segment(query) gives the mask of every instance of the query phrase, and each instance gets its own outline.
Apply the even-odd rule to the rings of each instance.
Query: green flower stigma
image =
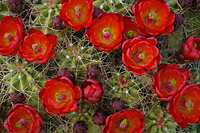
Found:
[[[110,30],[110,28],[106,28],[105,31],[105,32],[109,32]]]
[[[129,32],[128,30],[128,35],[131,36],[135,33],[131,30]]]
[[[186,106],[189,110],[192,106],[192,103],[188,102],[186,105]]]
[[[175,85],[176,84],[176,80],[174,79],[172,79],[171,82],[172,85]]]
[[[33,44],[32,47],[33,50],[36,51],[39,49],[39,45],[37,44]]]
[[[60,94],[58,93],[56,93],[55,97],[57,98],[55,99],[60,99]]]
[[[9,38],[9,34],[6,34],[6,38]]]
[[[123,125],[126,125],[127,123],[127,119],[124,119],[122,122]]]
[[[36,48],[36,45],[33,45],[33,50],[36,50],[37,46]]]
[[[13,38],[10,33],[6,33],[5,35],[4,33],[4,38],[8,40],[9,40]]]
[[[143,53],[139,54],[139,58],[142,59],[146,58],[145,57],[145,54],[141,54]]]
[[[194,45],[195,49],[197,47],[197,43],[195,43]]]
[[[79,12],[79,8],[78,9],[77,7],[76,12]]]
[[[20,121],[19,121],[15,124],[17,125],[15,126],[20,128],[22,125]]]
[[[151,17],[155,19],[156,15],[155,13],[151,13]]]

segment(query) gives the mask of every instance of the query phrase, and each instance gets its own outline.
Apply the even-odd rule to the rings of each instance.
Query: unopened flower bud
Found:
[[[62,20],[59,16],[58,14],[56,17],[55,15],[52,19],[52,25],[54,29],[58,30],[62,30],[66,28],[67,27],[63,25]]]
[[[11,101],[15,104],[20,103],[24,103],[25,102],[25,98],[24,94],[18,91],[14,91],[14,92],[10,94]]]
[[[97,18],[99,14],[100,15],[103,11],[99,8],[95,8],[93,14],[93,19]]]
[[[108,112],[103,110],[96,110],[92,118],[92,119],[94,123],[94,124],[99,125],[104,125],[106,121],[107,115],[108,117]]]
[[[83,91],[83,99],[87,102],[91,104],[93,104],[97,102],[99,102],[97,103],[101,102],[102,98],[103,93],[104,95],[105,89],[102,83],[97,80],[93,78],[88,78],[90,79],[85,79],[82,84],[81,87]]]
[[[78,121],[74,124],[73,129],[73,131],[76,133],[87,133],[88,131],[88,127],[86,123],[84,122],[86,121]]]
[[[99,78],[101,74],[101,70],[99,66],[96,64],[95,65],[89,66],[87,68],[87,73],[86,71],[87,77],[88,78],[95,78],[95,79]]]
[[[9,10],[13,12],[14,13],[20,13],[23,9],[23,0],[7,0],[7,3]]]
[[[65,76],[69,78],[74,84],[75,82],[75,77],[74,72],[69,70],[66,68],[62,68],[57,72],[57,76],[60,78],[63,76]]]
[[[124,109],[125,109],[125,104],[123,100],[121,99],[123,98],[120,98],[114,97],[112,100],[111,102],[110,100],[109,107],[112,112],[116,112],[121,110]]]
[[[183,15],[181,14],[175,14],[175,19],[173,24],[174,26],[174,30],[178,29],[183,23],[184,21]]]

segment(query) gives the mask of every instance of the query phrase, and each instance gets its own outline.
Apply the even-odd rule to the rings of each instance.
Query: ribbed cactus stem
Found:
[[[48,16],[45,20],[45,23],[42,29],[42,30],[44,33],[45,34],[49,33],[46,31],[48,31],[47,28],[49,24],[51,21],[51,14],[52,10],[50,8],[48,11]]]

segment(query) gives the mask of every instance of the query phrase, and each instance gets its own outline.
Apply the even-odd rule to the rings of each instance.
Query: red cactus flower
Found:
[[[188,85],[186,85],[181,92],[180,92],[168,103],[167,107],[166,107],[169,114],[172,114],[173,119],[174,119],[181,128],[185,128],[187,127],[187,123],[193,123],[200,122],[200,85],[195,86],[190,84]]]
[[[152,86],[151,84],[151,90],[159,96],[161,100],[168,101],[170,101],[174,96],[177,93],[182,90],[185,85],[186,81],[189,77],[190,76],[190,72],[188,68],[179,68],[179,66],[177,64],[173,63],[167,66],[166,64],[161,64],[158,69],[158,72],[153,73],[151,77],[153,84]]]
[[[65,4],[63,3],[70,1],[68,0],[60,0],[61,4]],[[91,3],[93,3],[93,0],[87,0]]]
[[[200,37],[199,37],[195,35],[190,35],[182,45],[180,45],[179,49],[176,55],[176,58],[179,63],[184,63],[185,61],[187,62],[191,61],[189,62],[196,62],[199,58],[200,60]]]
[[[35,108],[30,105],[26,105],[19,103],[18,103],[7,113],[8,115],[8,117],[4,123],[4,128],[10,132],[8,133],[40,133],[40,132],[42,129],[43,119],[41,115],[35,110]]]
[[[155,45],[157,44],[157,40],[153,37],[146,38],[141,36],[139,37],[137,37],[131,40],[128,40],[123,43],[122,50],[123,50],[122,57],[122,61],[129,71],[131,71],[135,74],[139,76],[146,74],[149,70],[154,69],[157,67],[157,63],[161,61],[162,58],[157,47]]]
[[[106,118],[106,123],[101,130],[101,133],[142,133],[144,131],[145,127],[144,121],[145,119],[144,114],[138,109],[126,109],[119,111],[111,115]]]
[[[22,20],[18,17],[11,18],[13,17],[10,16],[6,16],[2,18],[0,26],[0,54],[4,56],[11,55],[15,55],[19,49],[20,43],[21,43],[24,36],[25,36],[25,32],[23,32],[23,28],[24,29]]]
[[[92,15],[94,11],[94,8],[92,4],[93,2],[93,0],[62,0],[62,6],[59,12],[59,15],[60,17],[63,21],[64,25],[69,26],[71,26],[73,30],[81,30],[81,29],[89,27],[92,21],[93,17]]]
[[[18,52],[18,55],[23,58],[26,58],[27,61],[32,62],[37,61],[35,60],[40,60],[40,61],[36,63],[41,64],[43,64],[49,59],[54,57],[55,53],[56,52],[52,49],[56,46],[57,42],[57,38],[56,36],[52,34],[48,34],[44,35],[40,30],[37,30],[33,28],[29,29],[29,35],[28,35],[24,38],[23,43],[24,44],[20,45],[20,48]]]
[[[86,30],[85,34],[88,39],[94,44],[94,47],[103,51],[115,50],[121,47],[122,34],[123,30],[123,17],[121,14],[117,13],[110,13],[102,12],[97,18],[93,20],[91,25],[89,29]]]
[[[96,80],[97,79],[90,78],[89,79],[85,79],[83,82],[81,87],[83,92],[83,99],[87,102],[92,104],[98,102],[100,102],[102,98],[102,96],[104,93],[105,89],[102,84],[102,83]]]
[[[174,13],[173,11],[170,11],[170,9],[165,0],[137,0],[137,4],[133,5],[132,10],[133,14],[135,15],[135,19],[138,26],[139,31],[144,35],[148,34],[152,36],[156,36],[158,37],[162,35],[162,33],[168,33],[172,32],[174,28],[173,23],[175,18]]]
[[[151,85],[151,90],[158,95],[161,99],[162,100],[166,101],[170,101],[174,96],[177,93],[182,90],[182,89],[185,85],[186,81],[189,77],[190,76],[190,72],[188,68],[179,68],[179,66],[177,64],[173,63],[167,66],[166,64],[161,64],[158,69],[158,72],[153,73],[151,77],[152,79],[153,85]]]
[[[125,41],[129,39],[133,39],[133,38],[138,36],[139,35],[140,35],[139,31],[137,27],[137,25],[134,19],[129,18],[131,17],[125,16],[124,17],[124,26],[123,35],[123,39],[121,40]]]
[[[68,111],[74,112],[77,108],[77,100],[78,102],[82,95],[82,91],[81,88],[71,81],[68,77],[64,76],[60,78],[56,77],[54,77],[50,79],[45,82],[45,88],[41,89],[39,92],[39,97],[43,102],[43,106],[49,114],[59,114],[60,117],[64,117]]]

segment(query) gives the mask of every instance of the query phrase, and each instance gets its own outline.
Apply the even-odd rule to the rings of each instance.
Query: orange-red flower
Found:
[[[25,32],[23,32],[23,28],[24,29],[22,20],[18,17],[16,17],[6,16],[2,18],[0,26],[0,54],[4,56],[11,55],[15,55],[19,49],[20,43],[25,35]]]
[[[93,20],[91,25],[89,29],[86,30],[85,34],[88,39],[94,44],[94,47],[103,51],[115,50],[121,47],[122,34],[123,30],[123,17],[121,14],[117,13],[110,13],[102,12],[97,18]]]
[[[101,130],[101,133],[142,133],[144,131],[145,127],[144,121],[145,119],[144,114],[138,109],[126,109],[119,111],[111,115],[106,118],[106,123]]]
[[[57,38],[56,36],[52,34],[48,34],[44,35],[40,30],[37,30],[33,28],[29,29],[29,35],[27,35],[24,39],[22,45],[21,44],[18,53],[18,55],[23,58],[26,58],[27,61],[32,62],[37,61],[35,60],[40,60],[40,61],[36,63],[41,64],[42,64],[46,62],[49,59],[54,57],[55,53],[56,52],[52,49],[56,46],[57,42]]]
[[[92,104],[98,102],[100,102],[105,91],[105,89],[102,83],[93,78],[88,78],[90,79],[85,79],[83,82],[81,87],[83,92],[83,99],[87,102]]]
[[[59,12],[59,15],[63,22],[66,26],[71,26],[73,30],[81,30],[81,29],[89,27],[92,21],[93,17],[92,15],[94,11],[94,8],[92,4],[93,2],[93,0],[61,0],[62,6]]]
[[[56,77],[54,77],[50,79],[45,82],[45,88],[41,89],[39,92],[39,97],[43,102],[43,106],[49,114],[59,114],[60,117],[64,117],[68,111],[74,112],[77,108],[77,101],[81,98],[82,94],[82,92],[81,88],[71,81],[68,77],[64,76],[60,78]]]
[[[181,128],[185,128],[187,127],[187,123],[193,123],[200,122],[200,89],[200,85],[196,86],[189,84],[190,85],[186,85],[181,92],[180,92],[168,103],[167,107],[166,107],[169,114],[172,114],[173,119],[174,119]]]
[[[129,71],[131,71],[135,74],[139,76],[146,74],[149,70],[154,69],[157,67],[157,63],[159,63],[160,62],[162,58],[157,47],[155,45],[157,44],[157,40],[153,37],[151,37],[147,38],[141,36],[134,38],[135,39],[125,41],[122,46],[123,53],[122,54],[122,61],[123,63]]]
[[[10,133],[40,133],[40,132],[42,129],[43,119],[39,113],[35,110],[35,108],[30,105],[26,105],[18,103],[8,112],[8,117],[4,123],[4,128]]]
[[[179,66],[177,64],[173,63],[169,65],[163,64],[161,64],[158,69],[158,72],[153,73],[151,77],[152,79],[153,85],[151,85],[151,90],[158,95],[161,99],[162,100],[166,101],[170,101],[174,96],[176,94],[180,91],[182,90],[182,89],[185,85],[186,81],[189,77],[190,76],[190,72],[188,68],[179,68]]]
[[[135,15],[135,19],[138,26],[139,31],[144,35],[148,34],[153,36],[157,36],[158,37],[162,35],[162,33],[168,33],[172,32],[174,28],[173,23],[175,18],[174,13],[173,11],[170,11],[170,7],[167,5],[165,0],[137,0],[137,4],[133,5],[132,10],[133,14]]]
[[[137,25],[134,19],[129,18],[131,17],[125,16],[124,17],[124,24],[123,37],[123,41],[125,41],[129,39],[134,39],[132,38],[139,36],[137,35],[141,35],[140,34],[138,30]]]
[[[190,35],[182,45],[180,45],[179,49],[176,55],[176,57],[178,61],[178,62],[183,63],[186,61],[196,62],[199,58],[200,60],[200,37],[199,37],[195,35]]]
[[[65,4],[63,3],[70,1],[68,0],[60,0],[61,4]],[[93,3],[93,0],[87,0],[91,3]]]

